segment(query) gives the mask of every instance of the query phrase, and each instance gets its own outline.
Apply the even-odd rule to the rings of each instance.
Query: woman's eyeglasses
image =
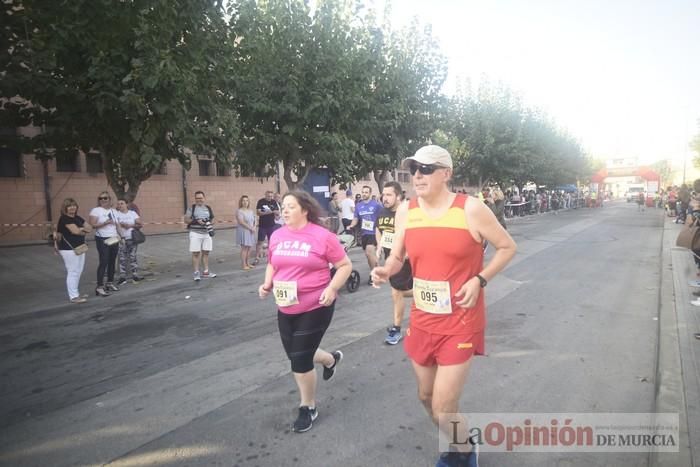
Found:
[[[429,165],[412,162],[409,166],[409,171],[412,176],[418,171],[423,175],[430,175],[434,173],[438,169],[442,167],[433,165]]]
[[[102,196],[97,199],[102,200],[108,200],[111,198],[107,197],[102,197]]]

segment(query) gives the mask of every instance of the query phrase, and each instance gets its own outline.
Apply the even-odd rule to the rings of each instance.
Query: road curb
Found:
[[[652,451],[649,457],[649,465],[658,467],[685,466],[693,466],[690,441],[680,349],[677,308],[690,300],[688,296],[687,285],[684,285],[686,274],[686,265],[674,260],[675,240],[678,228],[675,224],[669,224],[665,222],[662,236],[661,249],[658,330],[654,413],[679,413],[679,453],[663,453]]]

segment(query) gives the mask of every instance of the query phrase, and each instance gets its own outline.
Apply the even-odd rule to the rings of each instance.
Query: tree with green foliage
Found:
[[[354,118],[367,108],[368,102],[363,92],[367,79],[364,70],[366,56],[358,52],[359,47],[355,40],[362,22],[356,18],[356,3],[349,1],[318,1],[315,11],[303,0],[243,0],[231,2],[230,10],[237,69],[240,78],[236,84],[236,107],[241,119],[242,140],[236,161],[242,172],[271,175],[278,162],[282,163],[284,180],[290,189],[301,185],[312,168],[329,167],[337,179],[346,180],[357,173],[355,161],[365,153],[350,131]]]
[[[429,28],[420,29],[416,22],[404,30],[393,32],[385,18],[383,26],[377,25],[375,13],[353,0],[316,2],[316,9],[303,0],[242,0],[231,3],[231,25],[235,35],[237,66],[241,79],[237,83],[237,109],[241,117],[243,138],[236,162],[244,173],[271,175],[278,162],[282,163],[284,180],[290,188],[300,185],[312,168],[326,167],[330,169],[333,183],[347,184],[372,172],[381,188],[385,176],[415,146],[425,142],[435,127],[433,118],[446,72],[446,63]]]
[[[696,153],[696,155],[693,160],[695,168],[700,168],[700,120],[698,120],[698,132],[690,143],[690,147],[692,151]]]
[[[361,171],[372,173],[381,191],[386,175],[397,167],[401,160],[429,140],[430,136],[438,127],[439,112],[444,100],[441,89],[447,74],[447,62],[429,26],[421,27],[417,20],[401,30],[394,31],[386,19],[382,27],[373,27],[367,32],[371,40],[365,50],[373,57],[369,85],[365,92],[369,101],[369,107],[356,119],[358,139],[370,157],[364,159],[366,165]],[[386,9],[385,16],[389,15],[390,10]]]
[[[661,181],[661,185],[660,188],[665,189],[666,185],[672,178],[673,171],[672,166],[669,160],[661,160],[652,164],[651,167],[659,176]]]
[[[122,1],[100,0],[45,1],[33,0],[9,0],[3,3],[4,27],[2,31],[5,46],[0,51],[2,70],[0,124],[6,127],[36,126],[42,130],[38,137],[2,141],[47,158],[65,150],[100,151],[107,180],[117,195],[135,198],[139,188],[166,160],[175,159],[188,168],[194,154],[213,156],[218,164],[229,165],[238,135],[238,122],[230,90],[234,89],[235,69],[221,0],[144,0]]]
[[[501,85],[495,87],[483,79],[477,93],[473,94],[468,86],[449,99],[441,131],[435,133],[432,138],[436,143],[444,145],[453,156],[455,182],[481,186],[492,181],[507,187],[513,184],[521,187],[528,182],[535,182],[540,185],[553,186],[564,183],[573,183],[590,172],[588,162],[579,144],[574,139],[558,130],[553,122],[539,112],[525,108],[518,97],[507,88]]]

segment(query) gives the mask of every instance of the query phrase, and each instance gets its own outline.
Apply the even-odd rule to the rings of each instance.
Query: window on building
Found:
[[[0,177],[20,177],[23,175],[22,164],[22,156],[18,151],[8,148],[0,148]]]
[[[230,167],[226,167],[222,164],[217,163],[216,166],[216,175],[219,176],[231,176],[231,169]]]
[[[200,176],[213,176],[214,174],[213,165],[213,161],[209,159],[198,159],[199,173]]]
[[[71,150],[69,151],[62,151],[57,153],[55,159],[57,172],[79,172],[78,150]]]
[[[93,174],[98,174],[103,172],[103,168],[101,154],[97,152],[91,152],[86,155],[86,169],[88,173]]]

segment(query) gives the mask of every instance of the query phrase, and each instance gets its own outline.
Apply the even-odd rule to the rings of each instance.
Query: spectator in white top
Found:
[[[99,257],[99,263],[97,271],[97,286],[95,290],[96,295],[101,296],[108,296],[112,292],[120,290],[113,284],[115,272],[115,262],[117,258],[119,249],[118,234],[114,218],[115,214],[112,208],[111,197],[107,191],[102,191],[98,197],[98,206],[92,209],[89,215],[89,223],[96,229],[95,236],[95,242]],[[105,271],[107,275],[107,283],[104,282],[105,276]]]
[[[140,229],[143,225],[138,214],[134,211],[128,208],[129,202],[124,198],[119,198],[117,203],[116,218],[118,227],[122,240],[120,243],[118,255],[119,261],[119,276],[118,285],[126,284],[128,273],[130,273],[132,282],[135,283],[142,280],[138,273],[137,249],[138,245],[132,240],[132,233],[135,228]]]
[[[345,194],[346,196],[340,204],[343,229],[345,232],[352,222],[354,218],[354,214],[355,204],[351,190],[347,190]]]

